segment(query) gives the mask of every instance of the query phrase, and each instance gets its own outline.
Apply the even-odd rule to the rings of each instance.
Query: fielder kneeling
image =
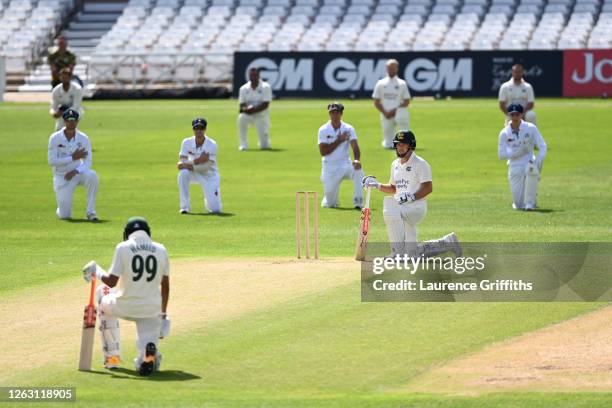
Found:
[[[220,213],[222,209],[220,186],[220,176],[217,164],[217,143],[206,134],[207,121],[203,118],[195,118],[192,122],[192,127],[194,135],[183,140],[179,154],[179,161],[177,165],[179,171],[178,176],[178,181],[180,200],[180,214],[187,214],[191,211],[190,200],[190,193],[189,189],[190,183],[197,183],[202,187],[204,195],[204,202],[205,206],[210,213]]]
[[[363,200],[361,182],[364,175],[360,160],[360,150],[355,129],[349,124],[341,120],[344,109],[343,103],[333,102],[327,106],[328,113],[330,120],[320,127],[318,133],[318,141],[319,151],[322,158],[322,166],[321,179],[324,190],[324,196],[321,203],[321,207],[332,208],[338,207],[338,198],[341,181],[346,179],[352,180],[354,189],[353,200],[353,206],[357,209],[361,209]],[[353,152],[354,160],[350,160],[349,145]]]
[[[433,188],[431,167],[426,161],[414,153],[416,146],[416,138],[412,131],[400,130],[395,135],[393,143],[398,158],[391,163],[391,172],[389,184],[380,184],[374,176],[365,176],[362,184],[366,188],[375,188],[384,193],[393,194],[393,197],[385,197],[383,204],[383,215],[387,230],[392,252],[391,256],[407,254],[411,257],[428,257],[452,250],[457,257],[461,256],[461,248],[455,233],[451,233],[437,240],[417,244],[417,224],[425,217],[427,210],[426,196],[431,193]]]
[[[547,146],[537,127],[533,124],[523,120],[523,107],[519,104],[511,104],[508,108],[508,113],[511,119],[510,123],[502,129],[499,136],[498,155],[500,160],[507,160],[508,168],[508,177],[512,195],[514,209],[523,209],[528,211],[535,209],[537,202],[537,190],[543,163],[547,150]],[[538,155],[534,158],[534,148],[538,148]]]
[[[137,345],[139,355],[134,361],[136,369],[140,375],[146,376],[159,369],[162,355],[158,352],[158,340],[169,335],[170,321],[166,316],[169,294],[169,262],[165,247],[150,238],[150,231],[147,221],[140,217],[133,217],[128,220],[124,230],[124,241],[118,244],[108,274],[93,261],[87,264],[83,269],[84,279],[89,282],[95,275],[103,284],[97,286],[96,292],[99,326],[102,342],[105,368],[110,369],[118,368],[121,363],[120,346],[120,329],[118,318],[135,322],[138,334]]]

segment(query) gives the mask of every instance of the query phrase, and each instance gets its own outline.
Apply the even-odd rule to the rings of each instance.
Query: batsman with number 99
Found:
[[[166,249],[162,244],[152,241],[150,228],[146,220],[140,217],[131,217],[124,228],[124,241],[117,245],[111,267],[107,273],[92,260],[83,269],[84,278],[88,283],[95,278],[103,283],[97,287],[96,294],[101,337],[104,356],[104,366],[108,369],[118,368],[121,363],[119,318],[135,322],[138,336],[137,342],[139,355],[134,360],[135,367],[140,375],[147,376],[160,368],[161,356],[158,350],[159,339],[168,336],[170,328],[170,321],[166,315],[169,293],[169,263]]]

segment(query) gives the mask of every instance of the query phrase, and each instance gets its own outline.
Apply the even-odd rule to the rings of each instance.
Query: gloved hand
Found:
[[[364,188],[369,188],[367,187],[373,188],[380,189],[380,183],[376,180],[375,176],[369,175],[365,176],[362,180],[362,184]]]
[[[161,322],[159,338],[161,339],[168,336],[170,332],[171,324],[171,322],[169,318],[164,314],[162,314],[162,318]]]
[[[100,279],[105,275],[103,269],[98,266],[95,261],[94,262],[93,260],[88,263],[82,268],[83,276],[86,282],[91,282],[91,281],[95,275],[96,279]]]
[[[414,202],[416,199],[415,195],[411,193],[403,193],[396,196],[396,200],[400,205],[402,204]]]

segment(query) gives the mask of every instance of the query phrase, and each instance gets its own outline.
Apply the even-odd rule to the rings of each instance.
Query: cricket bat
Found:
[[[361,215],[361,220],[359,232],[357,241],[356,250],[356,254],[355,259],[359,261],[363,261],[365,260],[367,245],[368,234],[370,218],[371,214],[370,209],[370,205],[371,187],[366,188],[366,195],[365,204],[362,210]]]
[[[96,314],[96,309],[94,303],[94,295],[96,283],[95,275],[92,279],[91,284],[89,301],[84,310],[84,319],[83,323],[81,347],[80,351],[79,368],[80,371],[90,371],[92,362],[93,348],[95,334]]]

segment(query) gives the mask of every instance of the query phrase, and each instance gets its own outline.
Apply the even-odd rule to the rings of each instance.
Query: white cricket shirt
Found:
[[[208,153],[209,157],[208,161],[202,164],[194,165],[194,171],[207,175],[214,175],[218,173],[217,160],[217,143],[206,134],[204,142],[200,147],[196,146],[195,136],[189,137],[183,140],[179,154],[179,156],[187,156],[189,161],[192,161],[199,157],[204,153]]]
[[[122,242],[117,245],[112,264],[108,273],[119,277],[118,283],[115,288],[116,298],[116,305],[120,315],[124,317],[139,318],[145,318],[157,316],[161,313],[161,291],[160,287],[163,276],[169,276],[169,264],[167,252],[164,246],[151,240],[144,230],[131,233],[127,241]]]
[[[510,80],[502,84],[499,91],[499,102],[506,102],[507,106],[518,103],[525,108],[529,102],[534,102],[534,94],[533,87],[528,83],[522,80],[520,84],[515,84],[512,78]]]
[[[84,110],[82,106],[82,102],[83,94],[81,86],[71,81],[68,91],[64,91],[63,86],[61,83],[55,87],[52,91],[51,106],[50,113],[54,113],[62,105],[66,105],[75,110],[78,111],[80,116],[84,115]],[[58,120],[62,120],[61,116]]]
[[[422,158],[413,152],[406,163],[402,164],[400,158],[398,158],[391,163],[391,171],[389,183],[395,185],[396,189],[395,198],[404,193],[408,193],[415,194],[419,189],[421,183],[432,181],[432,174],[430,165]],[[426,200],[423,198],[417,201]]]
[[[87,169],[90,169],[92,165],[92,150],[90,142],[87,135],[77,130],[75,136],[70,140],[68,140],[63,129],[54,133],[50,136],[48,147],[48,163],[52,167],[54,175],[63,177],[67,173],[75,169],[80,173]],[[83,148],[89,153],[85,158],[78,160],[73,160],[72,155],[76,150]]]
[[[318,133],[318,143],[330,144],[335,142],[342,133],[349,132],[349,140],[343,142],[330,154],[322,157],[322,161],[325,163],[331,163],[338,164],[347,162],[351,163],[351,159],[349,149],[350,141],[357,140],[357,136],[353,127],[349,124],[341,121],[339,129],[334,129],[330,121],[329,121],[320,127]]]
[[[251,86],[251,82],[249,81],[239,88],[239,104],[253,105],[255,106],[260,104],[263,102],[271,102],[272,98],[272,91],[270,86],[266,81],[259,80],[258,86],[254,89]],[[258,113],[268,112],[268,109],[266,109]]]
[[[499,137],[498,152],[499,159],[508,159],[507,165],[512,166],[526,166],[528,162],[532,159],[535,147],[538,147],[538,153],[537,160],[540,161],[545,157],[547,150],[547,146],[537,127],[532,123],[521,121],[518,131],[514,131],[510,124],[504,127],[500,133]],[[519,157],[514,157],[516,154],[524,145],[528,145],[528,151]]]
[[[376,83],[372,96],[372,98],[380,100],[385,111],[396,109],[405,101],[410,99],[411,97],[408,87],[405,81],[395,76],[391,78],[387,76]]]

